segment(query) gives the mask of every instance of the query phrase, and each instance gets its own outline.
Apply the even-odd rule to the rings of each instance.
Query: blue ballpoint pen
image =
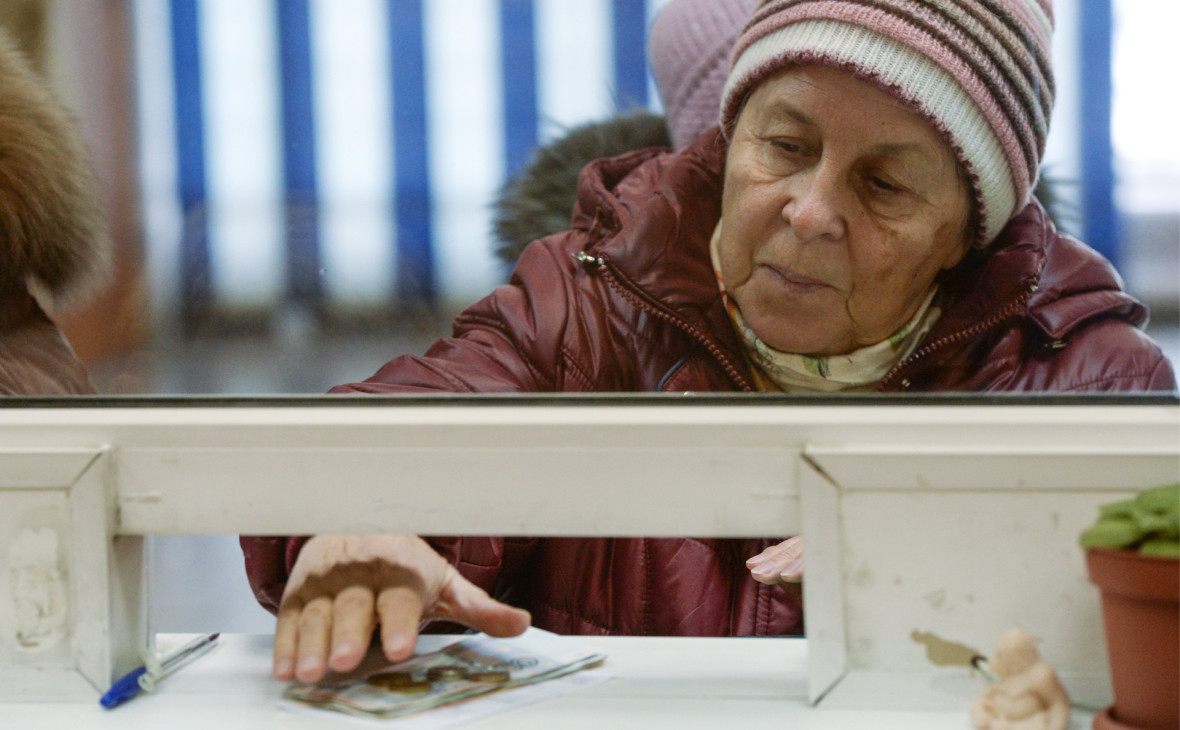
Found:
[[[100,704],[107,709],[113,708],[133,698],[142,690],[152,691],[156,683],[183,667],[212,648],[220,633],[215,633],[199,637],[178,649],[157,662],[145,656],[145,666],[138,667],[117,680],[100,699]]]

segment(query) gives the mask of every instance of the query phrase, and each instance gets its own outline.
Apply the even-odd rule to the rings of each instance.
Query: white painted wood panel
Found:
[[[797,494],[793,487],[795,451],[780,449],[657,447],[618,443],[568,447],[446,446],[442,438],[437,445],[413,448],[297,447],[293,448],[123,448],[118,457],[120,532],[124,534],[233,532],[291,534],[322,532],[412,532],[428,534],[555,535],[647,535],[738,536],[790,535],[799,529]]]
[[[0,512],[30,508],[33,493],[72,515],[69,575],[88,577],[76,588],[75,603],[89,618],[68,656],[44,656],[45,677],[73,666],[95,683],[127,664],[145,641],[142,535],[165,532],[312,532],[330,529],[405,529],[422,533],[483,534],[770,536],[803,531],[809,545],[806,594],[812,660],[807,691],[829,708],[945,708],[972,678],[931,666],[909,634],[927,630],[988,652],[1002,631],[1018,625],[1034,635],[1075,696],[1098,704],[1107,688],[1095,590],[1087,582],[1076,537],[1101,503],[1175,477],[1180,463],[1180,411],[1174,398],[1117,406],[808,405],[777,399],[589,400],[443,398],[410,400],[267,401],[221,408],[181,401],[104,408],[17,408],[0,410],[0,445],[11,470],[0,472]],[[38,665],[0,656],[0,678]],[[898,691],[870,692],[863,688],[886,676]]]

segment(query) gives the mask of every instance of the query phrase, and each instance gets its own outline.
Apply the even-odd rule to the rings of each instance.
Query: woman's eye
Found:
[[[868,183],[876,192],[889,194],[898,193],[903,192],[903,188],[880,176],[870,175],[868,178]]]
[[[781,151],[791,154],[801,154],[804,152],[804,148],[802,144],[788,140],[774,140],[773,145]]]

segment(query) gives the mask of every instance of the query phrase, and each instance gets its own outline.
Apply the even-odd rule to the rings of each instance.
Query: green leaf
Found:
[[[1138,507],[1147,511],[1160,513],[1169,512],[1176,512],[1180,515],[1180,483],[1167,485],[1146,490],[1140,493],[1135,500]]]
[[[1084,550],[1096,547],[1103,548],[1121,548],[1131,546],[1141,539],[1145,534],[1138,526],[1133,518],[1125,516],[1113,516],[1099,519],[1095,524],[1083,532],[1079,541]]]
[[[1154,539],[1144,542],[1139,548],[1140,554],[1149,556],[1173,558],[1180,558],[1180,541],[1173,539]]]

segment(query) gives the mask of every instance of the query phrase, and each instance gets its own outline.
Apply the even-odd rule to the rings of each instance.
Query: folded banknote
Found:
[[[400,717],[479,696],[559,677],[584,669],[601,665],[605,657],[574,640],[530,627],[524,635],[511,639],[497,639],[481,634],[469,636],[435,651],[416,655],[407,661],[382,667],[342,681],[333,679],[317,684],[292,684],[284,693],[284,699],[306,706],[377,718]]]

